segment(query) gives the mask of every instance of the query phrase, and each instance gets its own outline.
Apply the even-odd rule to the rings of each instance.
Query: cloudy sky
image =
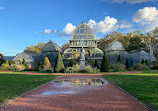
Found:
[[[143,33],[147,32],[155,28],[158,24],[158,0],[0,0],[0,52],[2,52],[6,55],[15,55],[25,49],[26,46],[35,45],[41,42],[47,42],[51,40],[55,42],[60,46],[71,38],[71,34],[77,25],[79,25],[83,21],[91,27],[96,35],[96,37],[102,37],[106,34],[116,30],[119,32],[127,33],[135,30],[139,30]]]

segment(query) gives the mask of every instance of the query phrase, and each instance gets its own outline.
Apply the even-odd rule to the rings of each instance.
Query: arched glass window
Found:
[[[83,23],[84,24],[82,24],[77,27],[76,28],[73,32],[72,37],[71,39],[74,40],[79,40],[77,39],[82,40],[95,39],[94,33],[93,32],[91,28],[87,25]]]

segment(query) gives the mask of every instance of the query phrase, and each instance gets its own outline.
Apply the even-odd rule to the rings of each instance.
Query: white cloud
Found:
[[[4,10],[5,8],[1,6],[0,5],[0,10]]]
[[[116,26],[115,28],[117,21],[118,20],[114,18],[110,18],[108,15],[107,18],[106,16],[104,20],[97,23],[93,20],[92,19],[88,21],[88,25],[91,27],[95,34],[96,33],[103,33],[104,34],[111,31],[116,30]]]
[[[110,1],[112,3],[117,3],[121,4],[121,3],[134,4],[147,2],[154,1],[158,1],[158,0],[101,0],[104,1]]]
[[[58,36],[67,37],[71,35],[73,31],[76,27],[77,26],[73,26],[72,23],[67,23],[63,30],[62,31],[56,30],[47,29],[43,32],[46,34],[56,34]]]
[[[87,24],[88,26],[89,24],[90,28],[94,31],[95,35],[96,33],[100,33],[104,34],[108,32],[110,32],[116,30],[120,28],[125,29],[131,28],[132,27],[132,23],[131,25],[128,21],[124,20],[117,22],[119,21],[115,18],[111,18],[113,17],[106,16],[104,19],[104,20],[97,22],[94,20],[90,19]],[[43,32],[46,34],[54,34],[60,37],[70,37],[73,32],[73,30],[77,27],[75,26],[71,23],[67,23],[63,29],[64,30],[58,31],[60,30],[55,30],[47,29]]]
[[[64,29],[63,28],[63,33],[68,34],[72,34],[73,30],[77,27],[75,26],[73,26],[72,23],[67,23]]]
[[[142,31],[147,32],[153,30],[157,25],[158,27],[158,9],[157,11],[156,7],[144,7],[143,9],[139,9],[138,12],[137,10],[133,16],[133,22],[137,23],[141,30],[142,28]]]
[[[50,34],[54,32],[50,29],[47,29],[43,32],[46,34]]]

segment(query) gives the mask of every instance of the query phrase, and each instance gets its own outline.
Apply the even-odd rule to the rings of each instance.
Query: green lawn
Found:
[[[136,74],[120,75],[103,75],[104,78],[113,83],[117,85],[129,93],[134,96],[138,99],[152,108],[157,111],[158,111],[158,72],[155,72],[147,71],[145,72],[140,74]]]
[[[7,102],[8,99],[12,99],[23,94],[24,93],[32,89],[37,87],[38,86],[48,82],[52,80],[58,76],[46,75],[26,75],[11,73],[10,74],[4,73],[5,74],[1,73],[0,74],[0,105],[6,102]]]

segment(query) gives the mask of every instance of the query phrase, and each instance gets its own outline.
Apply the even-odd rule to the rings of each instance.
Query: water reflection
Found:
[[[72,80],[63,80],[55,81],[58,85],[65,86],[76,86],[83,85],[81,86],[88,85],[102,85],[105,83],[99,79],[74,79]]]

